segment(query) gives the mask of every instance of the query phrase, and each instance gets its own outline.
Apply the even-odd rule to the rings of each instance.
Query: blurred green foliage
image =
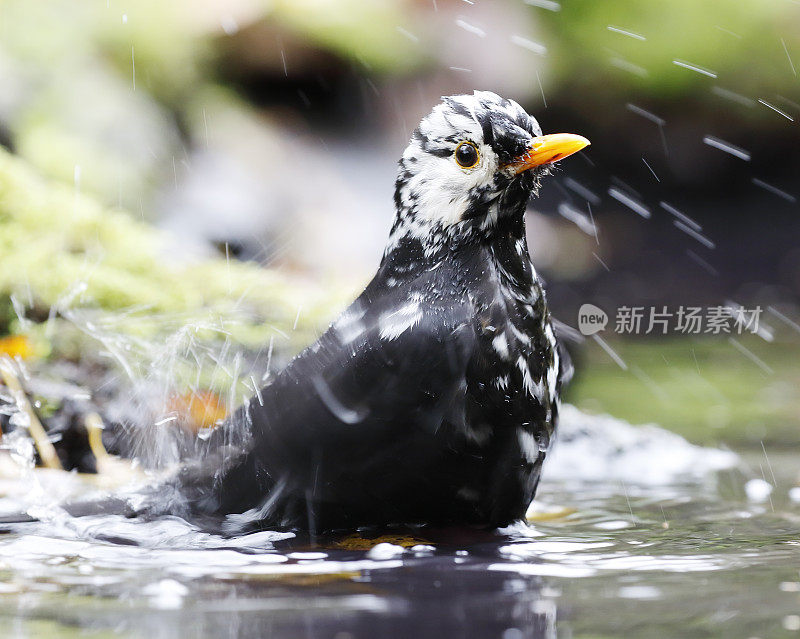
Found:
[[[123,25],[120,14],[93,3],[74,3],[57,0],[33,3],[15,0],[0,1],[0,77],[6,90],[0,105],[0,120],[9,129],[14,150],[47,175],[68,182],[79,181],[83,189],[101,197],[106,202],[136,206],[150,191],[151,184],[170,166],[181,141],[165,105],[175,101],[198,78],[196,60],[202,56],[203,45],[178,25],[170,2],[161,7],[158,19],[137,23],[130,16]],[[135,57],[147,70],[139,79],[138,91],[133,86]],[[144,8],[144,3],[136,3],[133,10],[136,15]]]
[[[106,202],[137,211],[159,182],[163,184],[199,132],[185,127],[186,108],[211,85],[220,84],[219,62],[230,53],[228,39],[259,25],[269,28],[246,39],[231,64],[246,63],[249,55],[274,57],[277,66],[282,37],[355,65],[366,77],[407,76],[435,69],[442,42],[431,17],[435,7],[404,0],[305,0],[173,1],[141,0],[125,5],[47,0],[0,0],[0,80],[5,88],[0,101],[0,122],[9,128],[15,151],[49,176],[71,183],[79,166],[81,186]],[[691,94],[709,95],[710,78],[673,64],[677,58],[719,73],[714,83],[752,98],[785,92],[792,65],[786,55],[800,55],[800,8],[787,0],[726,0],[716,3],[687,1],[631,3],[623,0],[564,0],[558,12],[529,7],[530,24],[517,25],[522,34],[536,28],[550,53],[537,59],[552,89],[563,96],[591,94],[593,102],[621,104],[634,91],[657,100],[674,100]],[[778,125],[766,109],[755,109],[750,115]],[[641,35],[644,41],[608,30],[609,25]],[[619,69],[620,61],[644,75]],[[514,62],[518,65],[532,65],[524,55]],[[498,75],[505,72],[499,59]]]
[[[566,91],[588,87],[593,91],[593,101],[599,96],[613,97],[618,102],[633,89],[650,95],[654,99],[675,99],[697,91],[707,91],[710,78],[674,64],[673,60],[681,60],[712,71],[718,75],[715,83],[752,97],[784,90],[793,73],[781,36],[789,52],[795,52],[800,67],[800,7],[785,0],[724,0],[717,2],[701,2],[689,0],[630,2],[626,0],[563,0],[560,12],[537,11],[552,35],[547,41],[557,85]],[[613,60],[617,63],[621,60],[642,69],[644,73],[621,70],[608,63]],[[609,26],[639,35],[640,39],[612,31]]]
[[[9,128],[15,151],[47,175],[71,183],[79,172],[81,187],[109,203],[137,210],[185,155],[183,135],[199,132],[182,130],[186,107],[216,82],[216,66],[225,51],[220,15],[232,21],[234,32],[256,24],[270,24],[279,41],[281,34],[353,62],[372,73],[406,72],[422,63],[427,51],[400,33],[396,26],[405,23],[411,4],[398,0],[376,3],[368,1],[289,0],[272,3],[244,0],[230,7],[223,2],[206,2],[139,0],[122,7],[97,3],[74,3],[67,0],[0,0],[0,79],[6,87],[0,101],[0,123]],[[274,50],[277,63],[278,46],[274,36],[249,45]]]
[[[636,424],[657,423],[697,443],[759,446],[762,441],[772,445],[797,445],[800,441],[797,418],[800,413],[800,398],[796,391],[800,384],[800,372],[797,366],[800,350],[796,340],[785,339],[770,343],[753,336],[735,337],[772,370],[767,373],[720,336],[702,339],[680,338],[657,340],[640,339],[608,340],[627,365],[629,370],[623,370],[595,344],[589,344],[581,351],[587,360],[579,362],[577,378],[567,390],[565,400],[591,412],[608,413]]]
[[[366,77],[403,77],[436,69],[437,48],[442,46],[431,19],[433,4],[405,0],[210,0],[205,2],[137,0],[122,7],[114,3],[61,0],[0,0],[0,123],[20,160],[0,151],[0,332],[19,329],[10,296],[14,295],[42,320],[55,307],[73,302],[114,311],[142,308],[154,319],[136,330],[155,331],[166,313],[236,315],[243,320],[232,329],[243,342],[256,346],[269,336],[272,326],[292,326],[302,304],[294,347],[310,339],[314,329],[348,294],[332,289],[319,304],[320,288],[308,295],[292,281],[267,270],[217,258],[178,263],[169,258],[169,239],[140,220],[156,185],[172,179],[187,147],[203,139],[206,114],[241,106],[220,74],[220,61],[229,51],[229,38],[266,24],[270,37],[245,41],[277,55],[283,36],[351,64]],[[559,12],[529,6],[530,23],[513,25],[523,35],[534,29],[547,47],[548,56],[520,57],[511,64],[541,65],[549,87],[564,100],[585,101],[588,94],[600,118],[610,118],[632,96],[673,105],[673,112],[694,107],[716,85],[755,98],[780,94],[797,101],[792,63],[800,70],[800,5],[789,0],[630,2],[626,0],[562,0]],[[589,359],[567,398],[585,408],[606,411],[634,422],[659,422],[696,441],[797,441],[796,352],[788,346],[777,354],[772,345],[749,344],[775,367],[775,376],[765,376],[737,352],[712,341],[675,343],[624,343],[614,346],[645,375],[621,371],[597,349],[588,349]],[[761,108],[748,111],[764,128],[787,124],[773,113]],[[674,64],[677,59],[714,71],[716,80]],[[459,45],[473,46],[472,36],[453,26]],[[231,24],[224,29],[219,16],[229,16]],[[638,34],[637,39],[609,27]],[[497,74],[508,61],[498,59]]]
[[[75,306],[116,311],[143,311],[143,320],[127,324],[127,330],[156,333],[170,314],[178,314],[188,323],[194,318],[234,318],[226,328],[235,339],[254,348],[264,344],[276,327],[297,326],[291,338],[301,344],[308,340],[321,323],[326,321],[344,294],[335,288],[322,295],[315,289],[312,296],[300,282],[254,264],[221,258],[175,259],[169,255],[175,240],[123,211],[113,211],[63,185],[46,183],[21,161],[0,150],[0,320],[17,317],[11,306],[12,295],[34,318],[45,319],[49,314]],[[21,328],[15,323],[0,326],[0,333]]]
[[[275,3],[271,12],[265,12],[265,19],[273,18],[296,34],[308,39],[312,44],[332,51],[347,59],[363,64],[374,73],[402,73],[418,67],[426,58],[425,48],[420,46],[398,31],[397,27],[407,23],[412,3],[401,0],[385,0],[378,2],[371,0],[282,0]]]

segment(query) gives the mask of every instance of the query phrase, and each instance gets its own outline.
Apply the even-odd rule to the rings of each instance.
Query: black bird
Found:
[[[587,146],[588,139],[568,134],[543,135],[540,126],[522,107],[491,92],[477,93],[444,98],[418,126],[399,163],[395,194],[396,215],[380,267],[364,291],[313,345],[301,352],[225,425],[214,432],[208,446],[217,451],[197,466],[184,469],[179,478],[180,497],[187,498],[192,514],[226,516],[230,530],[258,523],[268,526],[320,530],[401,523],[466,524],[495,527],[523,518],[534,495],[545,455],[556,425],[563,366],[542,287],[529,259],[523,215],[530,195],[536,192],[548,165]]]
[[[188,518],[221,520],[231,534],[258,526],[318,531],[398,524],[503,526],[523,518],[536,490],[542,464],[555,429],[564,360],[559,351],[542,287],[529,259],[523,214],[549,164],[585,148],[589,140],[570,134],[543,135],[538,122],[516,103],[488,91],[444,98],[418,126],[399,163],[395,194],[396,215],[380,267],[364,291],[313,345],[304,350],[208,439],[206,454],[135,505],[134,514],[177,514]]]

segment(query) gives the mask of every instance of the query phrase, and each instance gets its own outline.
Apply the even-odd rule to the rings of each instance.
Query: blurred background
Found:
[[[163,351],[138,338],[117,338],[132,315],[146,315],[153,324],[179,326],[183,313],[210,309],[235,323],[234,339],[257,352],[262,369],[275,357],[288,357],[322,329],[374,273],[390,226],[395,165],[416,123],[444,95],[484,88],[516,100],[538,119],[545,132],[575,132],[590,138],[592,147],[558,167],[528,211],[529,240],[535,265],[546,281],[553,314],[575,328],[579,306],[591,302],[613,315],[620,306],[760,306],[763,310],[758,335],[620,336],[609,326],[600,341],[576,339],[570,346],[578,371],[566,399],[586,410],[666,426],[695,442],[787,446],[800,444],[800,203],[800,4],[793,0],[630,2],[619,0],[474,0],[94,0],[89,2],[0,0],[0,265],[0,334],[4,351],[33,363],[132,366],[136,358],[158,363]],[[52,329],[60,319],[90,335],[97,355],[69,331]]]

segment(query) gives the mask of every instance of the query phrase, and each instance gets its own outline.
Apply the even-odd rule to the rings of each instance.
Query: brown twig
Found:
[[[93,454],[98,462],[102,462],[111,458],[102,441],[102,433],[105,427],[101,417],[95,412],[91,412],[85,416],[84,425],[87,432],[89,446]]]
[[[25,412],[28,418],[28,429],[44,466],[53,469],[62,470],[62,465],[54,447],[48,438],[47,434],[32,406],[14,370],[13,360],[3,355],[0,359],[0,374],[5,385],[11,392],[19,409]]]

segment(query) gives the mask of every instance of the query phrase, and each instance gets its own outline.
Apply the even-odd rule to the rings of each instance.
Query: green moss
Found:
[[[183,260],[170,256],[171,236],[121,211],[110,210],[64,186],[44,181],[20,160],[0,150],[0,322],[9,323],[11,294],[26,304],[36,317],[43,318],[51,312],[75,307],[122,311],[139,310],[115,328],[132,334],[153,335],[166,323],[164,318],[179,315],[182,321],[230,318],[226,329],[235,340],[254,348],[264,343],[277,327],[290,333],[295,346],[309,339],[346,297],[346,292],[331,286],[319,302],[320,289],[251,263],[229,262],[222,258]]]

